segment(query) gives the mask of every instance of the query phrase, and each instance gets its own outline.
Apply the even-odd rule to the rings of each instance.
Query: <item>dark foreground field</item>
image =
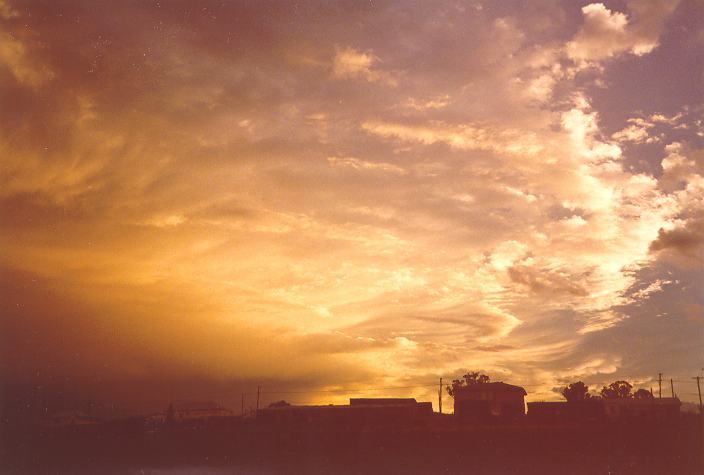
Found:
[[[150,433],[132,431],[124,427],[60,431],[4,431],[0,467],[2,473],[433,473],[480,473],[639,474],[648,473],[697,474],[704,473],[702,462],[704,451],[700,418],[693,418],[670,424],[630,424],[608,425],[598,424],[578,427],[529,425],[462,428],[452,424],[423,428],[356,430],[269,429],[254,425],[220,425],[195,428],[182,427]]]

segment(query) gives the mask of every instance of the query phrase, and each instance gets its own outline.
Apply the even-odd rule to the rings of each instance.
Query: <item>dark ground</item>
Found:
[[[510,426],[459,427],[455,424],[439,424],[426,428],[322,430],[291,428],[284,431],[238,422],[211,424],[205,427],[182,427],[146,433],[135,423],[127,421],[99,426],[59,430],[34,430],[4,427],[0,455],[0,472],[5,473],[334,473],[453,473],[628,474],[702,474],[704,453],[701,418],[692,416],[667,424],[657,423],[585,424],[572,426],[542,425],[526,423]]]

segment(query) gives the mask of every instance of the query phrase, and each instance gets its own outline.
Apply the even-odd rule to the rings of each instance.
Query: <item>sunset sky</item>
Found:
[[[6,403],[58,407],[92,404],[95,411],[136,412],[163,409],[170,401],[213,399],[239,410],[240,394],[262,386],[264,404],[281,398],[294,403],[345,402],[350,388],[369,396],[405,396],[437,402],[437,381],[481,369],[495,379],[526,386],[529,401],[560,399],[554,388],[581,379],[595,389],[620,378],[656,391],[659,371],[685,401],[697,401],[695,377],[704,371],[704,2],[698,0],[413,2],[121,1],[0,1],[0,372]]]

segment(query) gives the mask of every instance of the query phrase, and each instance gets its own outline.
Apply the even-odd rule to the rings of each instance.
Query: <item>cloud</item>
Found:
[[[14,18],[19,16],[19,12],[13,8],[4,0],[0,0],[0,18],[7,20]]]
[[[546,101],[551,95],[557,80],[555,76],[551,74],[543,74],[531,81],[526,92],[528,96],[539,101]]]
[[[589,103],[584,97],[577,95],[575,98],[575,106],[562,114],[562,126],[569,134],[576,152],[583,157],[592,160],[616,159],[621,157],[621,149],[616,144],[601,141],[597,139],[598,127],[598,114],[592,111]]]
[[[549,272],[539,271],[523,266],[515,266],[508,269],[509,275],[514,282],[525,285],[533,292],[546,295],[554,294],[567,293],[576,296],[585,296],[589,293],[579,282],[579,276],[569,274],[565,272]]]
[[[592,3],[581,8],[583,23],[572,39],[563,46],[558,42],[543,44],[525,50],[512,81],[516,91],[530,101],[545,103],[557,93],[558,97],[577,83],[587,81],[604,90],[607,86],[603,78],[606,61],[629,53],[639,57],[651,53],[658,45],[667,20],[674,12],[679,2],[633,0],[628,3],[629,14],[610,10],[602,3]],[[643,132],[633,128],[620,136],[619,141]],[[536,22],[547,21],[548,15],[542,12]],[[529,31],[533,26],[529,24],[523,27]]]
[[[622,359],[618,357],[608,357],[603,356],[579,362],[575,366],[565,370],[560,373],[560,377],[567,381],[572,382],[579,377],[584,378],[585,376],[602,375],[609,375],[615,373],[621,365]]]
[[[379,347],[395,347],[396,341],[377,342],[369,339],[355,339],[338,333],[302,335],[282,329],[272,331],[223,320],[203,325],[204,312],[217,312],[217,306],[204,307],[202,300],[190,288],[173,289],[157,286],[130,288],[120,285],[112,289],[131,302],[106,308],[100,299],[91,298],[90,302],[80,302],[67,295],[65,286],[58,281],[3,267],[1,272],[3,309],[0,324],[2,331],[2,362],[0,370],[5,385],[11,388],[25,383],[52,387],[65,379],[82,388],[87,393],[120,384],[142,384],[155,393],[141,395],[146,401],[160,405],[148,407],[155,410],[166,402],[158,396],[158,391],[175,383],[186,385],[198,381],[205,393],[233,378],[268,380],[270,389],[287,385],[325,384],[326,360],[332,358],[329,370],[336,371],[350,364],[343,378],[335,377],[337,383],[371,376],[360,363],[336,355]],[[268,362],[257,358],[257,348],[266,348]],[[170,397],[186,398],[189,390],[181,388]],[[146,409],[143,402],[137,406]]]
[[[662,187],[668,191],[672,191],[680,189],[689,182],[695,185],[704,172],[704,164],[701,151],[698,152],[686,150],[680,142],[674,142],[665,146],[665,151],[667,154],[660,163],[663,170],[663,176],[660,181]]]
[[[332,73],[334,78],[339,79],[347,79],[362,78],[370,82],[378,82],[391,86],[396,86],[399,81],[391,74],[372,67],[380,60],[370,52],[362,52],[350,47],[336,49],[336,54],[333,60]]]
[[[660,184],[663,189],[671,194],[678,204],[678,214],[669,222],[658,230],[657,238],[650,243],[650,251],[659,254],[662,259],[673,259],[686,267],[693,265],[701,265],[702,259],[702,246],[704,246],[704,198],[703,157],[702,150],[691,150],[683,147],[681,143],[675,142],[665,146],[666,155],[662,160],[663,175],[660,180]]]
[[[578,333],[585,334],[602,331],[613,327],[623,320],[624,320],[625,316],[616,311],[608,309],[610,310],[597,311],[586,315],[586,320],[584,325],[580,329]]]
[[[673,126],[678,125],[683,116],[681,112],[672,116],[668,116],[663,114],[658,113],[652,114],[649,118],[652,122],[659,123],[665,123]]]
[[[442,307],[437,305],[422,307],[406,316],[395,314],[380,316],[349,328],[347,331],[364,335],[402,337],[414,341],[426,342],[464,343],[468,340],[480,341],[487,341],[497,337],[509,334],[520,322],[517,318],[486,306],[465,303],[446,307]],[[403,322],[400,326],[399,320]]]
[[[450,96],[446,94],[437,97],[425,100],[419,100],[410,96],[404,103],[403,106],[417,111],[422,111],[430,109],[441,109],[447,107],[450,103]]]
[[[681,256],[691,265],[701,265],[703,261],[702,252],[704,249],[704,216],[699,216],[687,220],[679,226],[669,230],[661,229],[658,232],[657,238],[651,243],[650,248],[651,252],[669,251]]]
[[[437,121],[427,125],[410,125],[372,121],[367,121],[362,124],[362,129],[370,133],[384,137],[393,137],[403,141],[414,142],[429,145],[436,143],[443,143],[453,148],[461,150],[489,150],[519,154],[534,155],[540,152],[542,148],[531,133],[525,133],[515,130],[476,126],[472,124],[452,125]]]
[[[696,100],[688,109],[658,89],[671,81],[650,74],[648,88],[612,89],[645,63],[668,69],[672,55],[692,34],[679,26],[685,17],[696,18],[689,3],[671,17],[662,3],[630,3],[624,14],[593,6],[583,25],[565,5],[458,11],[455,4],[358,4],[347,9],[299,6],[295,16],[289,6],[207,2],[186,16],[176,5],[121,4],[108,14],[85,3],[66,4],[63,18],[40,2],[12,8],[32,14],[6,20],[15,62],[3,68],[0,140],[0,218],[9,230],[0,235],[7,302],[33,302],[32,318],[12,320],[8,346],[16,378],[37,368],[80,379],[76,387],[90,390],[95,376],[136,385],[160,375],[168,381],[150,386],[152,404],[165,387],[184,394],[189,382],[223,393],[253,385],[331,387],[386,385],[480,367],[547,394],[557,378],[616,369],[642,376],[655,357],[643,350],[664,338],[672,367],[684,372],[689,359],[676,355],[677,340],[691,338],[690,318],[701,303],[691,290],[702,279],[693,265],[700,218],[702,161]],[[664,48],[623,62],[606,61],[660,41]],[[591,56],[585,60],[565,56],[564,38],[570,38]],[[647,294],[647,305],[632,296],[655,282],[673,282]],[[24,271],[23,285],[39,290],[26,299],[12,281]],[[687,89],[690,75],[674,77],[677,89]],[[115,18],[130,18],[126,28],[113,29]],[[300,402],[330,402],[311,393]],[[58,338],[35,334],[43,325]],[[582,60],[600,69],[580,70]],[[81,17],[80,27],[63,19]],[[61,349],[82,348],[80,355]]]
[[[658,137],[649,136],[649,129],[655,127],[653,123],[641,118],[632,118],[628,120],[629,126],[616,133],[612,134],[612,138],[620,142],[649,143],[653,143],[658,141]]]
[[[667,285],[673,283],[667,280],[657,279],[646,287],[639,290],[632,294],[632,299],[638,300],[647,299],[651,294],[662,291],[663,285]]]
[[[24,85],[35,88],[43,85],[52,79],[54,75],[52,71],[44,64],[35,62],[29,55],[25,43],[11,34],[3,31],[0,35],[0,66],[3,66],[9,70],[17,82]],[[0,11],[7,12],[6,7]]]
[[[328,161],[331,165],[336,166],[349,167],[358,170],[380,171],[393,173],[403,175],[407,172],[401,167],[388,163],[380,163],[362,160],[354,157],[328,157]]]
[[[566,50],[569,58],[577,62],[587,63],[606,59],[622,53],[629,53],[639,56],[649,53],[657,47],[659,38],[665,18],[673,11],[676,6],[677,2],[656,1],[652,2],[632,2],[630,6],[633,10],[636,18],[635,22],[630,22],[628,16],[623,13],[609,10],[603,3],[593,3],[582,7],[584,22],[580,30],[571,41],[567,43]]]

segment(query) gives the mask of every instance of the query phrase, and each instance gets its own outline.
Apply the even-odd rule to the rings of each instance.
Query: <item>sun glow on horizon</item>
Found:
[[[432,382],[477,370],[528,386],[535,399],[559,398],[554,388],[571,380],[628,378],[649,382],[656,373],[695,374],[704,330],[703,267],[704,237],[704,91],[699,83],[703,44],[693,21],[703,9],[692,2],[631,0],[625,3],[547,2],[545,8],[489,2],[482,9],[452,2],[415,5],[350,3],[302,5],[204,2],[198,5],[124,3],[105,8],[101,2],[0,0],[0,212],[2,216],[2,381],[91,388],[100,400],[121,383],[153,385],[144,401],[122,389],[115,397],[149,406],[165,394],[195,394],[205,390],[230,398],[257,383],[279,389],[311,388],[301,401],[326,403],[347,400],[336,388],[403,388],[380,393],[437,401]]]

